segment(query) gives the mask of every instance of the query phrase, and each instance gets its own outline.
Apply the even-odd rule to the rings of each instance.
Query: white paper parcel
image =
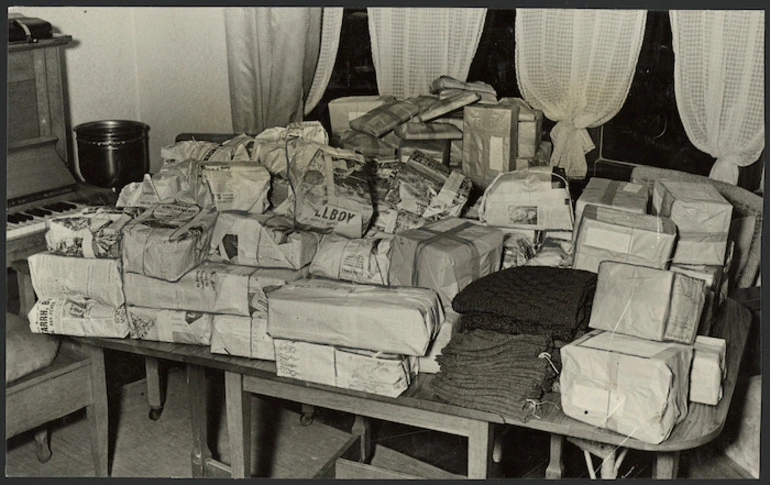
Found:
[[[390,266],[390,260],[391,240],[379,238],[355,239],[348,239],[332,233],[324,236],[309,268],[310,274],[328,278],[365,284],[388,285],[388,274]]]
[[[214,315],[210,349],[212,353],[224,354],[271,361],[275,361],[275,356],[273,339],[267,333],[267,314],[256,314],[252,317],[229,315]]]
[[[214,207],[219,211],[242,211],[254,214],[261,214],[269,207],[268,194],[270,188],[271,176],[266,168],[254,162],[202,162],[197,165],[201,188],[198,202],[204,207]]]
[[[211,336],[213,318],[213,314],[193,311],[160,309],[140,307],[126,307],[129,321],[129,336],[134,339],[201,345],[209,345]]]
[[[30,329],[33,333],[41,333],[86,337],[125,338],[129,332],[125,306],[113,307],[92,299],[80,299],[54,298],[38,300],[28,314]]]
[[[121,261],[112,259],[96,259],[74,258],[46,253],[37,253],[28,258],[32,283],[35,292],[40,299],[59,298],[81,299],[85,298],[94,299],[106,305],[117,307],[125,303],[121,270]]]
[[[297,340],[369,350],[417,356],[425,355],[430,342],[435,336],[444,318],[444,312],[437,294],[432,290],[421,288],[395,288],[355,284],[328,280],[304,280],[293,282],[268,293],[268,333],[274,338]]]
[[[675,425],[686,417],[688,410],[689,370],[693,354],[692,346],[678,344],[654,342],[615,333],[595,330],[561,348],[562,370],[560,374],[561,404],[565,415],[601,428],[606,428],[645,442],[657,444],[667,439]]]

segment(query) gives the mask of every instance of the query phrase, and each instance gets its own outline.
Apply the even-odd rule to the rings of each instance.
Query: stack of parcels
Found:
[[[579,228],[584,210],[587,205],[599,206],[636,214],[648,214],[649,192],[646,186],[632,183],[607,179],[596,177],[592,177],[584,188],[575,205],[575,228]]]
[[[398,159],[403,162],[407,161],[415,151],[419,151],[446,166],[450,166],[451,141],[456,140],[461,140],[463,135],[461,130],[451,123],[437,122],[407,122],[397,127],[394,132],[400,139],[398,147]]]
[[[33,288],[39,299],[28,314],[31,332],[78,336],[124,338],[128,333],[128,324],[126,315],[121,263],[119,259],[71,257],[42,252],[28,257]]]
[[[692,346],[670,343],[649,341],[609,331],[594,330],[575,341],[561,348],[562,369],[560,374],[561,406],[566,415],[597,427],[606,428],[641,441],[657,444],[667,439],[675,425],[687,417],[690,367],[693,356]]]
[[[694,352],[690,380],[689,400],[692,402],[713,405],[717,405],[722,396],[722,381],[726,376],[726,340],[700,335],[696,338],[693,348]]]
[[[350,121],[354,120],[371,111],[385,104],[394,102],[395,98],[391,96],[350,96],[331,100],[328,104],[331,132],[331,136],[341,136],[350,129],[349,125]]]
[[[360,285],[329,280],[313,279],[292,282],[268,293],[268,333],[274,340],[278,375],[392,396],[400,394],[409,384],[417,371],[417,356],[425,356],[445,317],[437,295],[431,290],[419,288],[389,288],[380,286]]]
[[[668,267],[677,237],[677,226],[667,217],[633,213],[622,210],[592,205],[587,205],[583,211],[576,239],[573,268],[597,272],[602,261],[614,261],[640,265],[663,269]]]
[[[455,218],[451,218],[396,234],[393,240],[390,259],[389,284],[395,286],[407,286],[429,288],[437,292],[443,305],[450,306],[453,298],[472,281],[500,270],[504,232]]]

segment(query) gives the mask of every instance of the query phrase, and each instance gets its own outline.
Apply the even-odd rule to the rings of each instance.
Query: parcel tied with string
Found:
[[[124,227],[122,254],[123,269],[127,272],[133,272],[156,278],[172,281],[176,281],[193,268],[202,263],[208,254],[210,241],[218,213],[213,209],[203,209],[195,204],[175,203],[159,203],[148,209]]]
[[[38,298],[45,299],[61,298],[68,299],[91,299],[112,307],[119,307],[125,303],[121,261],[114,259],[91,259],[67,257],[49,253],[41,252],[28,257],[32,285]]]
[[[233,355],[262,360],[275,361],[275,356],[273,339],[267,333],[267,318],[266,314],[256,314],[250,317],[231,315],[214,315],[210,347],[210,352],[220,354]]]
[[[166,342],[199,345],[209,345],[212,331],[213,314],[195,311],[162,309],[129,306],[126,308],[129,324],[129,337],[135,339]]]
[[[120,258],[120,252],[123,226],[139,213],[142,209],[116,209],[105,207],[88,207],[74,214],[49,218],[45,236],[47,249],[56,254],[73,257],[96,258],[106,258],[115,259]]]
[[[309,269],[311,275],[364,284],[388,285],[388,274],[390,266],[390,260],[391,240],[382,238],[349,239],[333,234],[328,234],[323,236]]]
[[[647,186],[632,183],[595,177],[591,177],[575,204],[575,227],[579,227],[583,212],[587,204],[601,206],[638,214],[647,214],[650,196]]]
[[[689,373],[693,355],[692,346],[672,343],[655,342],[616,333],[594,330],[560,349],[562,368],[560,375],[561,405],[566,415],[591,425],[612,430],[635,439],[649,443],[657,444],[667,440],[676,424],[684,420],[688,412]]]
[[[128,320],[126,314],[126,307],[122,305],[117,307],[105,304],[96,299],[82,298],[44,298],[37,301],[28,314],[28,318],[31,332],[84,337],[123,338],[129,334]]]
[[[269,207],[268,194],[270,188],[271,176],[266,168],[254,162],[200,162],[197,169],[199,187],[197,191],[198,203],[203,207],[213,207],[220,212],[227,211],[241,211],[252,214],[261,214]]]

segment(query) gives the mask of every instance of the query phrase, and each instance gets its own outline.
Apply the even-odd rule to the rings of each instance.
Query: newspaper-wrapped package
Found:
[[[395,208],[405,210],[432,221],[459,216],[468,199],[471,187],[471,181],[461,173],[450,169],[416,150],[398,171],[384,200]]]
[[[266,297],[264,292],[269,289],[306,276],[306,271],[285,269],[258,268],[211,262],[204,262],[183,276],[175,283],[134,273],[125,273],[124,278],[124,290],[127,304],[148,307],[248,316],[252,314],[266,314]]]
[[[329,101],[328,106],[331,130],[332,134],[339,136],[344,132],[350,128],[349,124],[352,120],[356,119],[373,110],[387,103],[395,102],[397,100],[392,96],[351,96],[339,98]]]
[[[610,208],[587,205],[584,210],[576,238],[573,268],[597,272],[601,261],[616,261],[662,269],[668,266],[675,244],[677,233],[675,224],[666,217],[632,213]]]
[[[452,124],[448,123],[434,122],[408,122],[398,126],[394,129],[394,133],[401,138],[405,140],[455,140],[462,139],[462,131]]]
[[[70,299],[79,299],[83,298],[92,299],[109,306],[118,307],[125,303],[123,288],[121,261],[112,259],[97,259],[73,258],[42,252],[29,256],[28,260],[33,288],[38,298],[45,299],[63,298]]]
[[[673,256],[673,263],[717,265],[724,265],[733,207],[713,186],[707,183],[691,182],[683,182],[671,180],[656,180],[653,191],[652,204],[653,213],[668,217],[676,224],[678,231],[677,243]]]
[[[443,165],[448,166],[451,146],[450,140],[402,140],[398,144],[397,155],[401,162],[406,162],[414,153],[418,151]]]
[[[519,232],[515,231],[505,233],[503,244],[503,257],[501,269],[506,269],[512,267],[521,266],[525,264],[535,256],[536,252],[536,246],[534,238],[525,231]]]
[[[326,145],[300,138],[289,138],[282,141],[266,143],[261,148],[260,157],[259,161],[274,177],[274,179],[287,180],[291,179],[295,185],[301,180],[311,162],[320,148]],[[289,165],[291,170],[287,171]]]
[[[377,205],[374,218],[367,234],[374,232],[381,232],[391,234],[395,234],[407,230],[424,226],[429,221],[419,216],[404,210],[394,209],[385,203]]]
[[[430,342],[435,336],[445,316],[436,292],[423,288],[394,288],[370,285],[362,285],[331,280],[310,279],[292,282],[268,293],[268,333],[274,338],[296,340],[408,355],[424,355]]]
[[[92,299],[44,298],[37,301],[28,314],[30,329],[33,333],[40,333],[86,337],[123,338],[127,336],[129,332],[128,322],[125,306],[113,307]]]
[[[609,261],[604,261],[600,265],[589,324],[591,328],[611,331],[655,341],[671,341],[690,345],[694,342],[705,300],[704,285],[702,280],[665,270]]]
[[[444,348],[459,329],[459,322],[460,314],[449,308],[446,311],[446,319],[442,324],[437,335],[429,347],[427,355],[418,357],[419,369],[419,373],[428,373],[435,374],[439,372],[440,367],[435,358],[441,354]]]
[[[321,236],[314,232],[296,230],[291,219],[270,214],[251,216],[235,213],[221,213],[218,218],[211,241],[209,260],[217,262],[227,262],[238,265],[258,267],[299,269],[310,263],[316,252]]]
[[[213,207],[220,211],[242,211],[254,214],[261,214],[268,208],[268,192],[270,188],[271,176],[266,168],[253,162],[202,162],[197,165],[202,188],[202,198],[197,201],[204,207]]]
[[[584,209],[588,204],[639,214],[646,214],[649,203],[649,192],[646,186],[632,183],[593,177],[589,181],[575,205],[575,227],[579,227]]]
[[[196,191],[195,173],[198,161],[190,159],[178,160],[164,160],[158,173],[153,175],[145,174],[142,182],[132,182],[122,188],[115,206],[119,208],[128,207],[139,207],[148,208],[157,203],[169,200],[178,200],[186,202],[194,202],[197,196]]]
[[[500,174],[488,185],[481,200],[479,211],[479,219],[493,226],[532,230],[573,230],[573,213],[566,179],[562,179],[565,187],[559,187],[559,182],[552,182],[552,169],[548,167],[534,169],[513,171]]]
[[[275,361],[274,345],[273,340],[267,333],[267,315],[255,315],[251,317],[230,315],[214,315],[210,347],[212,353],[224,354],[271,361]]]
[[[442,75],[431,83],[430,92],[435,93],[450,89],[457,89],[467,91],[472,91],[481,94],[487,94],[495,97],[496,99],[497,94],[494,88],[489,84],[482,81],[467,82],[461,81],[450,76]]]
[[[137,273],[174,282],[204,260],[208,253],[211,237],[217,216],[216,209],[203,209],[194,204],[174,203],[159,203],[148,209],[124,227],[122,258],[124,271]]]
[[[352,238],[360,238],[369,225],[373,212],[373,206],[370,182],[371,175],[363,156],[354,152],[320,145],[301,178],[294,179],[294,190],[283,204],[275,209],[276,213],[294,218],[300,228],[331,232]]]
[[[395,157],[397,147],[379,138],[375,137],[369,134],[352,130],[348,130],[342,133],[340,140],[341,147],[347,150],[354,151],[361,154],[376,157]]]
[[[385,198],[402,164],[400,160],[396,158],[387,158],[383,159],[376,159],[374,164],[375,168],[374,175],[374,190],[372,195],[378,206]]]
[[[565,267],[570,268],[573,264],[573,247],[571,242],[547,236],[543,236],[541,232],[542,241],[539,245],[534,256],[526,261],[524,265],[529,266]]]
[[[221,144],[204,141],[191,140],[181,141],[161,148],[161,157],[164,161],[171,160],[176,160],[178,161],[190,159],[201,161],[230,161],[235,160],[246,161],[250,160],[250,155],[248,149],[249,143],[253,143],[253,138],[246,135],[240,135],[227,142]]]
[[[48,218],[48,229],[45,235],[46,243],[48,250],[56,254],[72,257],[120,259],[121,230],[125,224],[137,215],[138,211],[127,209],[123,210],[104,207],[88,207],[75,214]]]
[[[161,309],[130,306],[126,308],[129,322],[129,337],[135,339],[201,345],[209,345],[212,331],[213,314],[193,311]]]
[[[454,296],[474,280],[499,270],[501,264],[504,233],[497,229],[486,227],[456,218],[451,218],[414,229],[395,234],[391,251],[391,263],[389,277],[390,285],[430,288],[437,292],[443,305],[450,306]]]
[[[309,271],[311,275],[365,284],[388,285],[388,275],[390,264],[390,257],[391,241],[387,239],[376,238],[356,239],[349,239],[329,233],[322,238],[315,256],[310,264]]]
[[[451,112],[472,104],[480,100],[481,96],[477,93],[470,91],[460,91],[450,96],[440,98],[428,109],[415,118],[419,121],[424,122],[433,120]]]
[[[396,397],[406,390],[417,373],[417,361],[414,357],[338,347],[291,340],[274,339],[277,375],[337,387],[392,397]]]
[[[516,104],[519,108],[517,135],[518,141],[517,156],[521,158],[533,158],[535,157],[541,143],[543,114],[542,110],[534,109],[524,100],[520,98],[501,98],[499,104]]]
[[[434,103],[438,99],[431,96],[420,96],[403,100],[399,100],[384,104],[365,113],[359,117],[350,120],[349,125],[352,129],[370,134],[376,137],[379,137],[394,129],[397,126],[425,111],[430,104]]]
[[[689,396],[690,402],[700,403],[710,405],[717,405],[723,394],[722,385],[722,380],[726,375],[725,359],[726,355],[726,340],[699,335],[696,339],[693,346],[694,353],[690,375],[690,387]]]
[[[514,170],[517,156],[519,107],[513,102],[493,105],[479,104],[464,107],[463,150],[463,172],[481,187],[486,187],[497,175]]]
[[[565,415],[601,428],[606,428],[638,440],[655,444],[660,443],[668,438],[674,426],[687,416],[688,408],[689,374],[693,351],[691,346],[671,343],[654,342],[611,332],[592,331],[560,349],[562,368],[560,375],[561,405]]]
[[[329,141],[329,136],[322,124],[318,121],[291,122],[285,127],[273,127],[266,129],[254,138],[256,145],[262,145],[274,142],[284,142],[291,139],[299,139],[324,145],[328,145]],[[253,161],[259,158],[252,157]]]

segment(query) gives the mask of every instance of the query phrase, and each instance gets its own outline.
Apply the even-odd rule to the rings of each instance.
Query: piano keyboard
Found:
[[[47,218],[73,214],[78,212],[87,206],[84,204],[68,201],[59,201],[38,207],[27,208],[16,212],[7,214],[6,231],[6,241],[9,241],[33,234],[46,231],[47,226]]]

